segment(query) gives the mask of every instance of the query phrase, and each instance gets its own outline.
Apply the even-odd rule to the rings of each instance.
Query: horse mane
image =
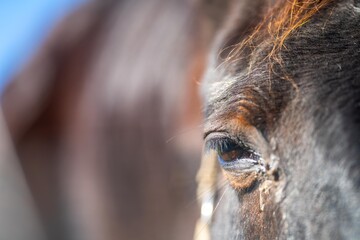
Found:
[[[285,41],[298,29],[309,21],[317,13],[332,2],[332,0],[278,0],[273,4],[271,4],[265,8],[262,19],[255,27],[251,33],[242,41],[234,46],[232,50],[229,54],[226,60],[233,62],[239,59],[240,54],[242,54],[245,48],[249,48],[253,51],[255,48],[263,43],[272,45],[270,52],[266,55],[265,59],[275,60],[280,63],[281,61],[276,55],[285,45]]]

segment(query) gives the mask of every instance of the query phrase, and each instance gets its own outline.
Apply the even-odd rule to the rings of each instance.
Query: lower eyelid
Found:
[[[266,169],[257,161],[249,158],[239,159],[235,160],[237,161],[227,162],[221,159],[221,158],[218,154],[218,160],[222,168],[227,171],[235,173],[240,173],[256,171],[262,171]]]

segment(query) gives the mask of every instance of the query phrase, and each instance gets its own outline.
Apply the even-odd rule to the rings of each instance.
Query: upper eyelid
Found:
[[[223,135],[221,134],[213,136],[211,134],[207,136],[204,141],[205,150],[207,151],[213,149],[213,150],[217,150],[221,142],[228,138],[226,135]]]
[[[252,150],[256,152],[264,157],[267,157],[269,153],[268,151],[269,147],[267,141],[263,137],[260,132],[256,131],[249,131],[247,135],[245,132],[231,133],[227,132],[229,131],[221,130],[212,130],[207,132],[204,135],[204,144],[205,148],[208,148],[211,144],[209,146],[209,142],[212,141],[214,142],[219,141],[226,138],[233,141],[241,146]]]
[[[224,131],[211,131],[204,134],[204,140],[206,141],[214,139],[223,138],[227,137],[228,138],[232,139],[231,135],[228,132]]]
[[[204,137],[204,140],[205,144],[206,144],[212,141],[222,141],[229,140],[241,145],[247,145],[238,137],[236,137],[232,135],[227,132],[223,131],[217,132],[213,131],[215,132],[211,132]]]
[[[229,135],[230,137],[230,132],[228,128],[226,127],[226,123],[222,121],[214,120],[209,120],[205,122],[204,127],[204,131],[203,138],[204,140],[211,134],[217,133],[222,134]]]
[[[251,149],[246,142],[241,139],[242,138],[232,136],[232,135],[226,132],[212,132],[207,135],[204,142],[206,148],[214,148],[214,145],[219,145],[217,144],[223,143],[227,141],[231,141],[240,146],[241,147],[247,148]],[[213,143],[215,144],[210,144]]]

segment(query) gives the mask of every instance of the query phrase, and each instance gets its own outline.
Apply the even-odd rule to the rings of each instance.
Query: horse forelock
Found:
[[[280,61],[276,55],[276,53],[285,47],[285,41],[292,33],[305,24],[323,8],[330,4],[332,0],[290,0],[279,0],[274,2],[265,8],[262,19],[254,28],[252,32],[242,41],[234,45],[232,50],[230,52],[225,61],[230,62],[237,61],[238,59],[243,53],[244,48],[250,48],[252,53],[257,45],[261,45],[261,43],[271,44],[273,49],[264,57],[266,58]]]

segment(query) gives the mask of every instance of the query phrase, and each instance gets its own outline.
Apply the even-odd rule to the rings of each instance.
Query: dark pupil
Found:
[[[222,147],[218,152],[218,153],[222,160],[227,161],[234,161],[237,159],[241,158],[243,154],[243,150],[240,146],[235,143],[230,143],[225,146]]]

